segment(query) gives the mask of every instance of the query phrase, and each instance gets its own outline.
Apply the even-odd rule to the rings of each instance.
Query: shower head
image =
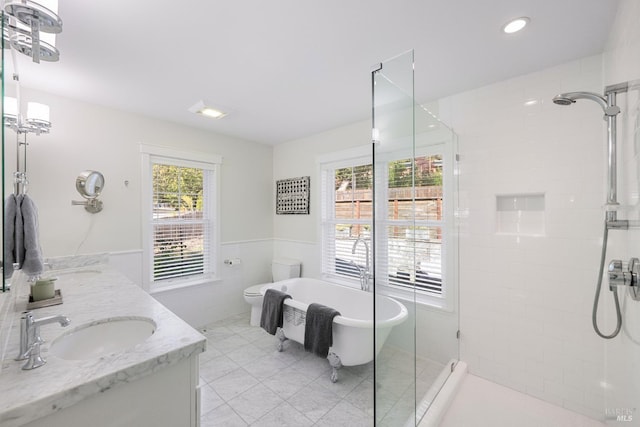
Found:
[[[575,101],[575,100],[569,98],[561,94],[553,98],[553,102],[558,105],[565,105],[563,106],[570,105],[576,102]]]
[[[587,99],[595,102],[599,104],[603,110],[606,116],[615,116],[620,112],[620,108],[614,105],[610,105],[604,97],[598,94],[590,92],[570,92],[564,93],[558,95],[553,98],[553,102],[558,105],[570,105],[574,103],[579,99]]]
[[[590,92],[569,92],[560,94],[553,98],[553,102],[559,105],[570,105],[574,103],[579,99],[587,99],[591,100],[600,104],[603,109],[607,109],[607,102],[605,98],[598,94]]]

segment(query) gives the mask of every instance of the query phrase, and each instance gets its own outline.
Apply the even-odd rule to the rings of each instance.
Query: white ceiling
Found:
[[[267,144],[276,144],[370,117],[371,106],[370,66],[410,49],[416,50],[416,100],[423,102],[582,57],[602,52],[617,8],[618,0],[182,0],[120,0],[86,1],[60,0],[59,13],[65,25],[57,43],[61,53],[60,62],[33,64],[22,55],[18,66],[22,84],[68,97],[151,116]],[[226,118],[215,121],[191,114],[186,109],[200,100],[232,110]],[[501,26],[512,17],[529,16],[532,21],[523,33],[509,36],[501,33]]]

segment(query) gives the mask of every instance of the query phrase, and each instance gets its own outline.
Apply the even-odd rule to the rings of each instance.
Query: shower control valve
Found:
[[[632,297],[636,300],[640,299],[640,293],[638,279],[640,271],[640,260],[637,258],[631,258],[625,268],[623,262],[620,260],[612,260],[609,265],[608,272],[609,284],[610,290],[613,290],[615,286],[628,286]]]

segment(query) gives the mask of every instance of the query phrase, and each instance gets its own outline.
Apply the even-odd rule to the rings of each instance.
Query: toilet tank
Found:
[[[301,266],[301,262],[298,260],[286,258],[277,258],[272,261],[272,271],[273,281],[275,282],[292,278],[300,277]]]

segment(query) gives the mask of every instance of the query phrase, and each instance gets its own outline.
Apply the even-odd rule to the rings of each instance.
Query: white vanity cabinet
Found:
[[[197,395],[198,373],[198,356],[196,355],[167,367],[161,367],[155,372],[127,384],[119,384],[115,387],[93,395],[71,406],[29,423],[25,427],[82,427],[86,426],[99,427],[199,427],[199,405]]]

